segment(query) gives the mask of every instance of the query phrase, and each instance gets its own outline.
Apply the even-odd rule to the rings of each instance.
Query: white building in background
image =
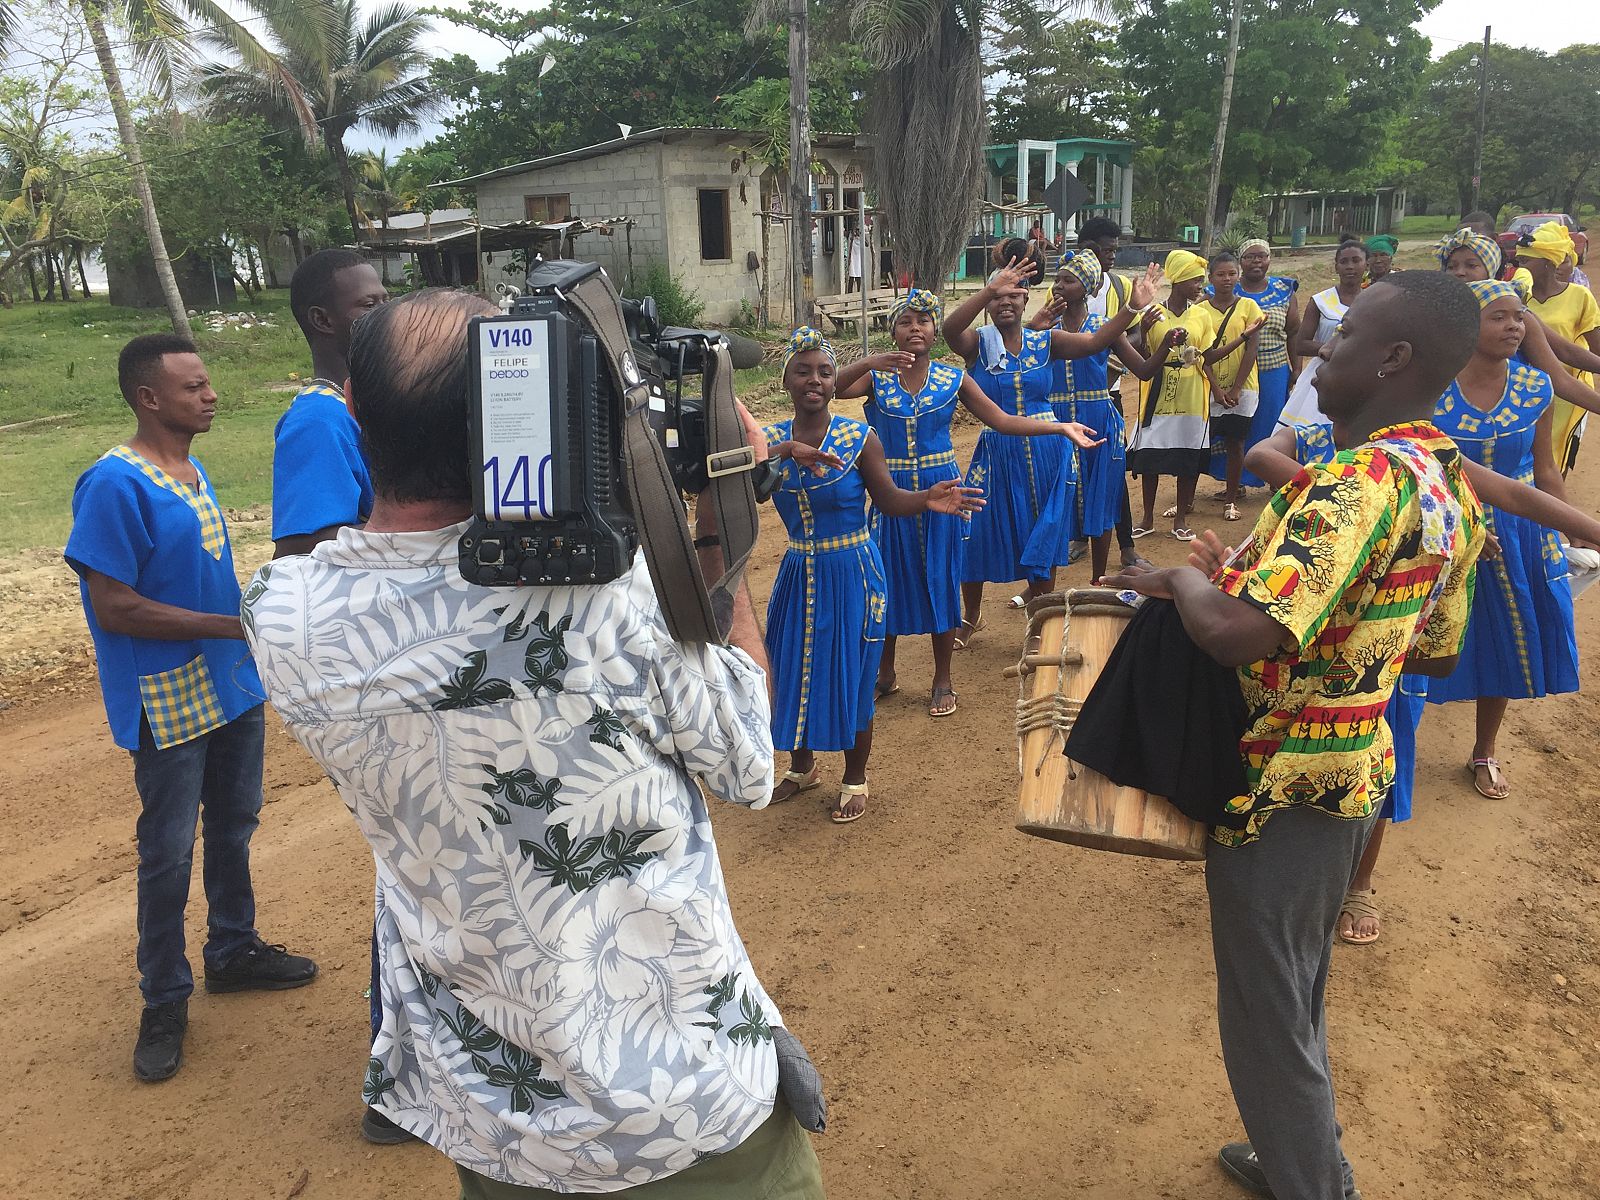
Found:
[[[705,302],[704,320],[726,324],[758,306],[764,281],[774,321],[784,321],[788,287],[784,182],[777,173],[756,160],[751,150],[763,136],[730,129],[667,127],[638,132],[603,143],[508,166],[451,183],[476,189],[476,211],[486,227],[521,221],[610,223],[610,234],[586,233],[574,250],[581,259],[599,262],[625,292],[654,264],[665,264],[675,278]],[[813,177],[813,208],[835,214],[814,219],[815,291],[821,295],[846,292],[850,236],[866,176],[868,155],[855,135],[813,134],[813,158],[822,170]],[[877,245],[869,219],[867,264],[875,263]]]

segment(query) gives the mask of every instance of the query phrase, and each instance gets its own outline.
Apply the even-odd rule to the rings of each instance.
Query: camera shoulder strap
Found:
[[[671,636],[679,642],[723,643],[731,624],[734,593],[754,543],[757,517],[750,470],[733,467],[719,474],[713,464],[747,456],[729,453],[745,446],[744,433],[733,404],[731,364],[725,350],[717,353],[709,367],[709,438],[713,476],[708,492],[718,517],[727,571],[709,591],[700,571],[681,496],[673,480],[661,446],[649,424],[649,386],[634,357],[613,287],[603,273],[595,272],[566,293],[595,331],[614,379],[624,399],[623,438],[624,469],[646,563]]]

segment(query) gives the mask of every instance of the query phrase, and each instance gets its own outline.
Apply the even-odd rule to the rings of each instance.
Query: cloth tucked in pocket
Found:
[[[826,1124],[826,1101],[820,1076],[799,1039],[781,1025],[772,1029],[779,1074],[779,1090],[800,1126],[813,1133],[824,1133]]]

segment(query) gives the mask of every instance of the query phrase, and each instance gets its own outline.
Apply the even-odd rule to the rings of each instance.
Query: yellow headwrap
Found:
[[[1468,285],[1477,297],[1481,310],[1486,309],[1495,302],[1504,298],[1514,298],[1526,305],[1527,296],[1516,286],[1514,281],[1487,280],[1485,281],[1470,281]]]
[[[1491,278],[1498,274],[1502,263],[1501,250],[1493,239],[1474,233],[1470,228],[1462,228],[1444,238],[1435,249],[1441,270],[1446,268],[1451,254],[1459,248],[1468,248],[1479,258]]]
[[[836,361],[835,351],[821,331],[811,327],[799,327],[794,330],[785,347],[784,367],[785,371],[794,357],[801,352],[819,350],[826,354],[831,363]]]
[[[889,314],[889,324],[891,331],[901,315],[908,311],[914,311],[928,314],[936,324],[940,321],[942,310],[942,303],[938,295],[926,289],[910,288],[904,296],[891,307]]]
[[[1103,283],[1103,269],[1097,256],[1089,251],[1081,250],[1068,254],[1062,261],[1062,269],[1081,283],[1087,295],[1092,297],[1098,293]]]
[[[1170,251],[1164,263],[1164,274],[1170,284],[1179,284],[1198,278],[1203,278],[1207,272],[1206,260],[1197,254],[1180,249]]]
[[[1548,221],[1535,228],[1530,242],[1517,248],[1518,257],[1530,257],[1543,259],[1559,267],[1569,257],[1576,258],[1576,249],[1570,233],[1564,225],[1556,221]]]

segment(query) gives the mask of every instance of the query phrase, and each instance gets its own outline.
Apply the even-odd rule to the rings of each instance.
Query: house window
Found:
[[[525,195],[525,220],[541,223],[559,223],[569,221],[571,216],[570,194]]]
[[[726,261],[732,258],[729,195],[728,189],[699,189],[698,194],[698,208],[701,257],[703,261]]]

